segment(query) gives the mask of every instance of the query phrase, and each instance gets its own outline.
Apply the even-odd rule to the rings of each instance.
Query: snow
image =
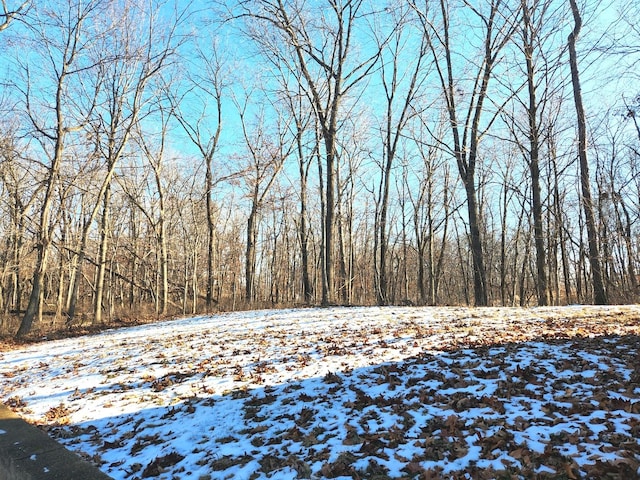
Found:
[[[467,478],[494,478],[502,470],[517,478],[562,474],[569,478],[613,472],[628,476],[640,475],[640,335],[640,306],[600,307],[575,306],[522,309],[497,308],[375,307],[258,311],[202,316],[42,343],[0,352],[0,396],[26,420],[45,426],[54,438],[93,462],[114,479],[156,478],[233,479],[296,478],[434,478],[463,475]]]

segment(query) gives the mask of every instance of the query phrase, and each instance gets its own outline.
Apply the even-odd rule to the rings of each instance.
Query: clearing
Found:
[[[632,478],[640,474],[640,306],[539,308],[367,307],[240,312],[170,321],[30,345],[0,352],[0,395],[5,404],[116,479],[161,479],[429,478]]]

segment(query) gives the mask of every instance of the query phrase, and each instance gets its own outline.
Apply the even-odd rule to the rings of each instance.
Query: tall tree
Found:
[[[486,109],[485,103],[490,102],[489,87],[502,51],[512,37],[517,11],[513,9],[507,0],[492,0],[485,2],[486,10],[478,8],[468,1],[463,1],[461,15],[477,21],[471,28],[466,27],[471,34],[467,37],[452,31],[452,12],[451,1],[438,0],[438,13],[434,16],[428,7],[434,3],[426,0],[423,9],[413,5],[422,23],[433,57],[434,65],[438,75],[450,126],[452,143],[445,146],[455,158],[459,174],[465,188],[469,230],[469,240],[473,263],[474,291],[474,302],[476,306],[486,306],[488,302],[488,289],[481,231],[481,215],[478,204],[476,169],[479,158],[479,144],[502,108],[498,104],[492,118],[481,123]],[[456,62],[455,40],[464,45],[471,36],[480,38],[482,43],[478,61],[468,62],[466,66]],[[472,74],[472,83],[465,83],[464,78]],[[467,69],[474,69],[473,74]]]
[[[212,309],[214,301],[214,286],[216,278],[215,252],[216,236],[216,222],[214,198],[214,187],[220,182],[228,177],[216,175],[214,167],[214,160],[218,152],[223,123],[223,102],[229,82],[227,67],[218,45],[214,39],[206,51],[198,46],[196,58],[202,68],[188,77],[190,88],[181,98],[172,98],[173,114],[204,161],[205,171],[205,198],[207,229],[207,261],[206,306],[208,312]],[[188,112],[184,109],[188,105]]]
[[[383,151],[379,189],[379,206],[376,224],[377,234],[376,297],[379,305],[387,304],[389,300],[388,289],[388,262],[387,253],[388,249],[387,226],[392,171],[408,122],[415,116],[419,109],[416,100],[420,93],[420,89],[428,70],[424,65],[428,51],[427,38],[423,34],[417,44],[412,44],[413,26],[409,19],[410,7],[400,4],[392,11],[391,22],[392,34],[386,33],[377,36],[377,47],[382,53],[382,60],[379,72],[384,95],[385,105],[383,124],[381,128]],[[409,48],[412,52],[412,58],[407,60],[406,55]]]
[[[564,41],[559,39],[558,34],[562,20],[561,9],[553,0],[520,0],[520,16],[517,23],[518,27],[514,42],[518,57],[517,62],[524,78],[524,88],[520,81],[513,87],[515,112],[505,112],[505,125],[510,129],[512,138],[529,169],[531,190],[531,207],[536,264],[535,281],[538,305],[547,305],[549,301],[547,250],[543,213],[544,193],[542,189],[541,172],[544,166],[544,160],[545,134],[548,130],[547,124],[553,121],[553,102],[559,99],[558,90],[562,88],[564,82],[557,79],[561,64]]]
[[[111,2],[109,15],[105,15],[105,29],[110,32],[95,48],[99,54],[108,58],[98,66],[95,79],[99,93],[95,114],[89,125],[89,135],[94,141],[94,155],[104,163],[104,170],[94,205],[87,218],[83,219],[83,228],[75,264],[78,272],[72,272],[71,295],[67,321],[72,322],[74,318],[89,234],[101,206],[103,223],[100,232],[101,238],[106,238],[106,223],[112,179],[121,158],[129,145],[131,136],[138,123],[140,114],[145,105],[145,92],[151,79],[165,67],[173,53],[173,45],[162,42],[158,30],[158,13],[148,9],[140,2],[133,0],[123,0],[119,2]],[[95,311],[94,321],[100,323],[101,308]],[[147,19],[142,23],[141,18]]]
[[[451,200],[451,184],[449,167],[440,149],[433,143],[425,142],[421,139],[426,139],[433,130],[421,124],[414,133],[421,165],[416,166],[408,164],[404,166],[405,170],[418,169],[417,179],[413,177],[413,182],[418,181],[418,187],[409,182],[409,175],[405,172],[404,179],[408,184],[406,189],[412,208],[412,216],[417,258],[417,286],[420,304],[436,305],[445,255],[450,218]],[[437,127],[437,137],[446,126],[443,118]]]
[[[570,0],[570,6],[574,21],[574,27],[568,37],[569,58],[578,132],[578,153],[580,169],[580,179],[582,198],[582,204],[585,217],[585,226],[587,231],[588,253],[591,270],[594,303],[600,305],[608,304],[608,300],[603,280],[593,202],[591,193],[587,144],[587,134],[586,117],[582,97],[576,43],[582,27],[582,16],[577,4],[576,0]]]
[[[165,164],[168,139],[167,134],[171,117],[170,109],[159,103],[158,121],[160,125],[159,138],[156,138],[153,146],[149,141],[149,137],[142,132],[137,136],[137,140],[143,152],[145,159],[151,168],[153,175],[153,183],[157,197],[156,208],[157,214],[154,219],[153,213],[138,205],[147,218],[154,232],[157,249],[158,280],[156,286],[156,313],[160,315],[166,315],[169,299],[169,275],[168,268],[169,258],[167,234],[165,186],[163,180],[163,168]],[[101,265],[106,258],[101,247]]]
[[[326,305],[335,302],[335,244],[336,174],[340,120],[343,112],[343,103],[351,91],[367,77],[377,63],[380,52],[376,49],[363,58],[358,58],[358,51],[355,47],[358,26],[364,22],[369,13],[366,0],[325,0],[314,5],[301,1],[269,0],[252,1],[244,0],[239,2],[241,11],[238,16],[254,21],[262,28],[256,29],[256,25],[250,25],[248,32],[254,40],[260,44],[267,55],[277,55],[299,73],[317,118],[324,145],[324,207],[322,254],[322,304]],[[281,49],[274,45],[273,29],[284,44]],[[315,17],[319,21],[309,21]]]
[[[267,197],[295,144],[285,142],[288,126],[282,124],[281,119],[277,118],[276,132],[266,132],[265,111],[261,110],[254,127],[250,126],[250,120],[247,116],[249,105],[248,99],[253,96],[251,92],[247,92],[244,102],[235,101],[239,111],[243,135],[248,155],[247,167],[243,169],[243,178],[249,190],[250,207],[247,219],[247,231],[245,257],[245,299],[249,304],[256,300],[256,265],[258,230],[260,215]]]
[[[297,79],[295,87],[297,93],[286,90],[283,94],[285,103],[292,118],[290,125],[291,133],[295,141],[295,155],[297,160],[299,177],[299,212],[297,224],[298,239],[300,246],[302,277],[302,295],[305,303],[310,305],[314,296],[314,288],[311,276],[310,257],[310,234],[308,224],[308,180],[313,160],[318,154],[320,146],[318,137],[315,133],[313,112],[311,112],[301,87],[300,81]],[[310,132],[311,139],[307,140]]]
[[[539,157],[540,147],[540,130],[538,122],[538,107],[535,63],[534,53],[537,30],[532,20],[531,7],[526,0],[522,0],[521,4],[522,18],[522,48],[526,65],[526,74],[528,97],[527,113],[529,128],[528,134],[529,140],[529,165],[531,177],[533,218],[534,226],[534,240],[536,252],[537,293],[539,305],[548,305],[545,249],[543,231]]]
[[[22,297],[23,283],[22,272],[23,266],[22,262],[27,244],[27,219],[37,200],[41,189],[41,184],[38,178],[34,178],[35,170],[30,160],[21,154],[17,136],[18,132],[14,131],[3,122],[4,134],[0,139],[0,193],[3,219],[6,223],[2,225],[8,232],[5,251],[0,256],[3,260],[3,278],[7,279],[8,285],[3,282],[2,288],[4,296],[3,305],[3,312],[7,313],[12,309],[20,313],[22,306]]]
[[[23,93],[26,110],[33,129],[34,135],[48,159],[43,195],[37,225],[37,256],[28,304],[17,334],[18,338],[25,336],[30,332],[34,321],[40,311],[45,278],[48,266],[53,232],[55,225],[52,221],[52,209],[65,152],[66,141],[69,134],[80,129],[93,110],[95,97],[89,91],[89,102],[84,105],[80,97],[85,94],[78,78],[94,70],[103,61],[87,55],[91,44],[90,39],[103,32],[92,31],[91,20],[94,15],[99,15],[104,6],[100,0],[94,0],[85,3],[67,2],[45,7],[29,22],[34,44],[40,48],[42,65],[35,69],[33,65],[24,65],[25,84],[19,86]],[[49,76],[51,92],[43,92],[44,97],[35,93],[33,88],[47,83],[42,77],[39,82],[32,84],[34,70]],[[51,93],[51,103],[43,106],[53,114],[42,116],[35,105],[45,100],[47,93]],[[77,89],[74,93],[71,83],[75,80]],[[41,71],[46,65],[50,68],[49,72]]]

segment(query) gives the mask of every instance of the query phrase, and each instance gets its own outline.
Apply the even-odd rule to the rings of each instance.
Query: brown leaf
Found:
[[[406,472],[410,475],[412,476],[424,471],[424,468],[417,462],[411,462],[407,464],[400,470]]]
[[[164,472],[167,467],[170,467],[175,465],[184,459],[184,456],[179,454],[176,452],[172,452],[167,455],[155,458],[142,472],[142,478],[147,478],[157,476]]]
[[[316,410],[309,408],[303,408],[295,421],[296,425],[303,428],[308,427],[315,418]]]

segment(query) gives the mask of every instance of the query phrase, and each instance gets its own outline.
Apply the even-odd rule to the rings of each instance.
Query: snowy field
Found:
[[[499,308],[339,308],[244,312],[186,319],[112,331],[96,335],[42,343],[0,353],[0,393],[3,401],[26,419],[47,429],[50,435],[93,462],[114,479],[167,479],[422,478],[638,478],[640,471],[640,306],[513,309]]]

